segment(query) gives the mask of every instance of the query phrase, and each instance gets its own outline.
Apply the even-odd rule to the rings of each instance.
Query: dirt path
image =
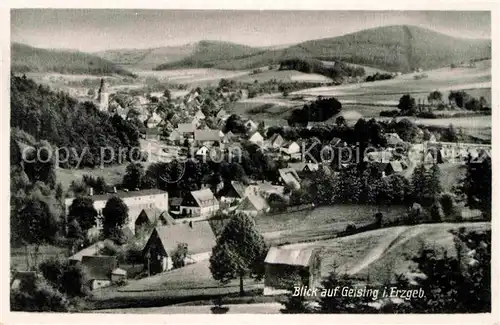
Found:
[[[167,306],[161,307],[139,308],[114,309],[106,310],[101,310],[95,311],[100,313],[137,314],[210,314],[212,313],[211,309],[214,305],[202,305],[198,306]],[[284,307],[279,303],[255,303],[253,304],[229,304],[223,306],[229,308],[227,314],[280,314],[280,309]]]

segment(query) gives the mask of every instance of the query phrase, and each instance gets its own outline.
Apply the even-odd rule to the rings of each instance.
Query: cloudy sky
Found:
[[[11,41],[23,43],[38,47],[76,49],[89,52],[108,49],[127,48],[143,48],[185,44],[202,40],[216,40],[233,42],[255,46],[267,46],[296,43],[306,40],[337,36],[368,28],[388,25],[403,24],[414,25],[431,29],[454,36],[472,38],[491,38],[491,18],[489,12],[429,11],[256,11],[190,11],[158,10],[48,9],[19,9],[11,11]]]

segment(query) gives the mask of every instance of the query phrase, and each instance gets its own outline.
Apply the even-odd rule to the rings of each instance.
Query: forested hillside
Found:
[[[102,160],[108,160],[114,164],[127,158],[119,157],[118,153],[121,147],[125,156],[130,148],[139,146],[139,132],[136,127],[129,122],[124,120],[118,115],[111,116],[104,112],[100,112],[92,102],[79,103],[65,92],[55,92],[46,86],[40,85],[25,77],[11,76],[11,127],[21,130],[33,137],[35,141],[46,140],[53,146],[59,147],[60,159],[68,158],[67,163],[62,163],[60,167],[76,166],[78,162],[78,157],[82,157],[80,167],[93,167],[101,164],[101,148],[107,148],[114,151],[114,159],[108,155]],[[22,139],[13,139],[31,145]]]

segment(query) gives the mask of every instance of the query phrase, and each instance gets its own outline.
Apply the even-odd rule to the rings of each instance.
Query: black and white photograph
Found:
[[[10,8],[10,30],[5,41],[9,56],[7,95],[10,119],[10,169],[9,205],[8,236],[10,243],[2,260],[9,278],[10,313],[181,314],[493,314],[492,280],[498,282],[492,271],[492,130],[496,99],[492,82],[492,10],[432,10],[426,10],[349,10],[261,10],[134,8]]]

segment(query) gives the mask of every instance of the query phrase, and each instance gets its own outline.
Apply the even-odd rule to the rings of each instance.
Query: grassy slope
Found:
[[[133,76],[133,74],[111,62],[94,55],[86,53],[74,51],[51,50],[32,47],[27,45],[17,43],[13,43],[11,47],[11,68],[13,72],[53,72],[69,74],[113,75],[114,74],[129,76]]]
[[[267,50],[252,48],[236,44],[207,42],[206,46],[199,46],[194,54],[179,61],[158,66],[157,69],[165,69],[185,67],[213,67],[225,69],[249,69],[277,63],[282,59],[291,58],[316,58],[328,61],[341,60],[349,63],[360,64],[391,71],[407,71],[418,68],[428,69],[445,66],[470,59],[491,58],[491,41],[485,40],[459,39],[419,27],[402,25],[403,26],[388,26],[370,29],[338,37],[307,41],[302,43],[285,48]]]

